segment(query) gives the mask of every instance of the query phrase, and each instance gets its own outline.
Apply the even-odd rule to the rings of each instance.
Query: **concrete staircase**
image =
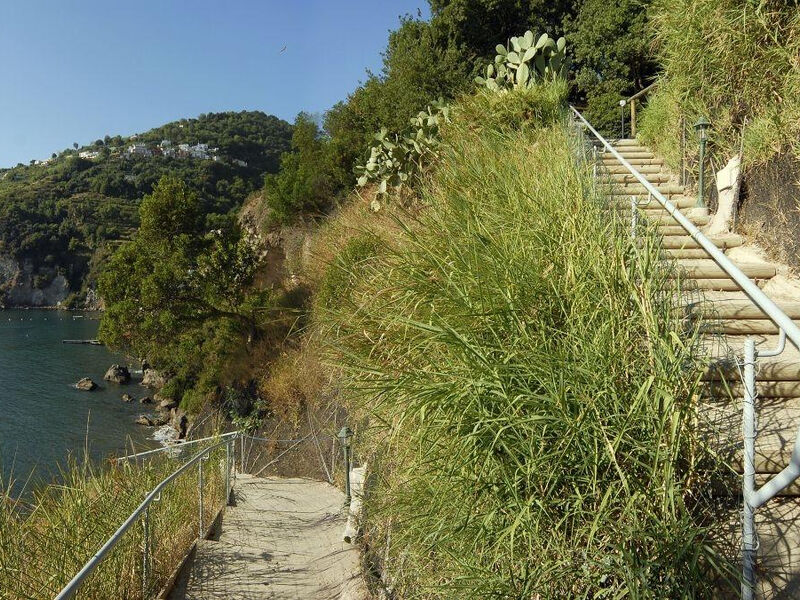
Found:
[[[774,348],[778,341],[778,330],[654,198],[648,203],[647,191],[611,153],[600,152],[598,175],[601,187],[622,210],[630,210],[631,195],[640,203],[639,216],[654,224],[661,235],[664,256],[677,262],[683,281],[684,295],[689,316],[700,321],[703,343],[709,357],[709,366],[704,376],[705,390],[698,415],[701,428],[712,442],[712,447],[738,471],[739,475],[723,485],[720,491],[721,519],[719,535],[737,561],[741,536],[741,510],[742,386],[737,363],[741,359],[745,337],[755,336],[758,350]],[[800,421],[800,352],[788,343],[786,350],[778,357],[757,359],[757,426],[756,455],[757,487],[788,464]],[[800,598],[800,486],[797,482],[757,511],[757,525],[760,544],[757,567],[758,585],[757,596],[761,598]],[[614,144],[616,150],[695,224],[702,229],[709,221],[708,209],[695,207],[696,201],[665,167],[663,161],[636,140],[622,139]],[[776,276],[776,267],[770,263],[749,259],[739,261],[734,255],[744,242],[741,236],[725,233],[711,238],[715,245],[727,253],[742,271],[763,288]],[[800,321],[800,298],[772,296],[789,316]]]

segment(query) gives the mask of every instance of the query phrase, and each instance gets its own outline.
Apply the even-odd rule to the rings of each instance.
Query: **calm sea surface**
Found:
[[[93,458],[101,458],[113,452],[122,452],[131,441],[138,447],[154,447],[156,443],[148,439],[154,431],[134,424],[137,415],[146,411],[138,402],[124,403],[120,396],[126,392],[138,399],[147,392],[138,382],[142,376],[132,371],[139,366],[130,365],[134,381],[127,385],[118,385],[103,381],[104,372],[113,363],[128,364],[124,357],[112,353],[102,346],[62,344],[62,339],[92,339],[97,336],[98,314],[45,310],[0,310],[0,459],[4,476],[8,477],[12,469],[15,480],[25,479],[33,470],[34,479],[40,481],[54,476],[69,454],[82,459],[86,447]],[[78,391],[73,384],[83,377],[91,377],[101,388],[92,392]]]

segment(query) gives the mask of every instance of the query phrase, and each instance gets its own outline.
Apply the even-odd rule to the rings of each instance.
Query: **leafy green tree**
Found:
[[[187,341],[196,337],[199,332],[221,327],[239,329],[251,339],[256,335],[258,322],[256,309],[242,310],[244,296],[252,282],[257,262],[256,250],[243,238],[238,228],[231,224],[225,229],[206,231],[203,207],[198,195],[179,179],[166,177],[157,184],[152,193],[143,199],[140,209],[140,229],[133,241],[123,244],[112,257],[99,280],[99,290],[107,305],[100,327],[100,337],[111,346],[128,350],[163,368],[176,369],[189,359],[185,353]]]
[[[619,134],[620,116],[619,100],[629,96],[648,85],[655,76],[657,66],[651,50],[651,36],[648,28],[647,13],[648,0],[583,0],[577,16],[566,21],[567,37],[572,54],[575,73],[573,100],[586,105],[586,117],[603,131]]]
[[[277,175],[267,175],[265,179],[265,193],[268,204],[276,218],[280,221],[286,222],[299,213],[319,214],[327,210],[332,199],[333,190],[330,184],[331,178],[325,167],[327,163],[326,155],[328,142],[323,136],[316,122],[307,113],[299,113],[294,125],[290,152],[284,153],[281,159],[281,169]]]

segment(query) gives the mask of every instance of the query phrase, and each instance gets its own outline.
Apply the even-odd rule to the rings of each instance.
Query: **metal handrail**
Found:
[[[112,460],[116,462],[124,461],[145,456],[173,450],[179,450],[185,447],[201,442],[210,440],[223,439],[233,436],[237,436],[241,432],[236,431],[223,434],[185,441],[177,444],[172,444],[151,450],[129,455],[118,457]]]
[[[780,493],[800,476],[800,428],[796,436],[789,464],[759,488],[755,489],[755,439],[756,435],[755,416],[756,384],[755,365],[758,355],[753,338],[748,338],[744,345],[743,374],[744,390],[743,413],[743,502],[742,525],[742,565],[743,569],[742,596],[743,600],[752,600],[755,592],[755,555],[757,548],[757,537],[755,527],[755,510]],[[761,351],[761,356],[776,356],[784,350],[786,338],[800,350],[800,328],[751,280],[691,222],[605,140],[574,107],[570,106],[574,114],[603,145],[645,188],[683,228],[750,299],[779,329],[780,335],[778,347],[772,350]]]
[[[574,107],[570,106],[571,110],[603,145],[646,189],[664,208],[709,255],[712,259],[773,322],[785,332],[786,336],[794,345],[800,349],[800,328],[751,280],[722,252],[686,217],[668,200],[640,173],[613,148],[609,142],[598,133]]]
[[[225,439],[211,446],[205,448],[163,480],[148,494],[142,502],[120,526],[117,530],[89,560],[56,597],[55,600],[65,600],[71,598],[78,590],[84,581],[97,567],[105,557],[149,507],[151,503],[159,498],[162,490],[172,481],[188,470],[192,466],[207,457],[213,449],[232,443],[230,439]]]

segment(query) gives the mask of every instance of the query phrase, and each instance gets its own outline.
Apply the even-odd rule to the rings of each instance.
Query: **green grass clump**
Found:
[[[473,127],[480,127],[495,131],[509,131],[529,127],[540,127],[560,122],[565,116],[567,85],[565,80],[557,79],[526,89],[495,92],[481,87],[476,93],[463,97],[457,106],[456,110],[462,123],[471,123]]]
[[[326,324],[332,359],[345,374],[343,390],[368,424],[355,443],[368,458],[375,483],[366,505],[367,543],[381,560],[398,598],[687,598],[709,596],[713,579],[726,565],[713,549],[704,516],[703,451],[690,428],[699,370],[691,335],[683,337],[679,312],[654,242],[638,252],[628,239],[626,223],[611,217],[594,194],[589,175],[573,162],[563,125],[497,132],[462,117],[446,133],[444,154],[420,194],[425,211],[399,219],[404,233],[360,265],[348,291],[317,320]]]
[[[711,149],[723,159],[738,153],[743,136],[743,155],[746,166],[761,163],[783,151],[790,150],[800,158],[800,13],[797,0],[654,0],[650,9],[651,22],[655,32],[657,52],[664,71],[663,76],[644,113],[640,126],[640,138],[655,147],[675,166],[680,160],[681,116],[687,122],[689,141],[686,158],[694,159],[697,152],[695,137],[691,127],[701,115],[712,121]]]
[[[61,482],[40,487],[17,501],[6,497],[0,507],[0,599],[52,598],[62,589],[137,507],[157,484],[199,451],[197,446],[173,460],[162,455],[139,466],[132,463],[111,464],[103,468],[92,467],[89,463],[72,462],[61,474]],[[76,597],[85,600],[103,600],[114,599],[135,600],[154,597],[197,537],[199,514],[197,468],[191,469],[165,488],[160,501],[150,505],[150,578],[145,591],[142,578],[144,531],[141,520],[132,527],[98,567],[85,581]],[[204,463],[204,519],[206,528],[224,502],[224,469],[225,451],[224,447],[212,451],[209,460]]]

